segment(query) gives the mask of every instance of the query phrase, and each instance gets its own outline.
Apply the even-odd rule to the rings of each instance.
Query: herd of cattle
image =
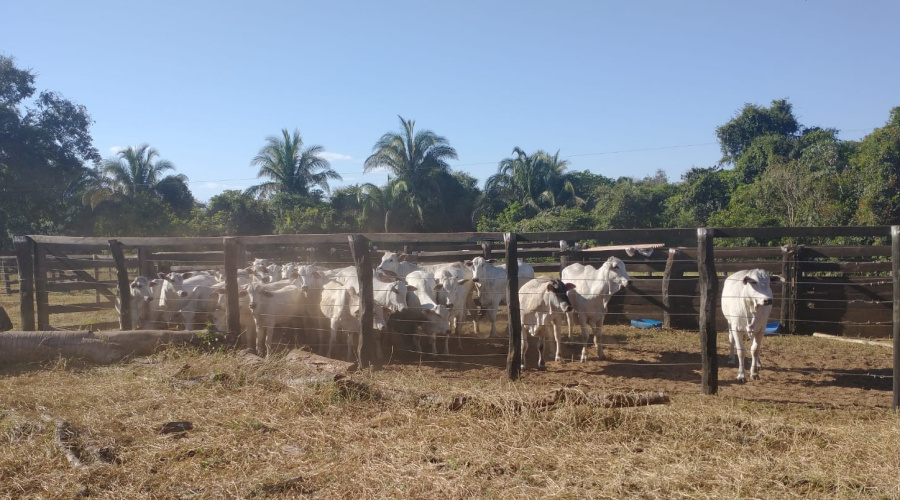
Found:
[[[460,338],[463,322],[471,319],[475,335],[479,335],[479,317],[486,317],[491,326],[487,337],[497,337],[496,321],[500,305],[507,300],[507,269],[479,256],[467,262],[421,265],[410,262],[405,254],[386,252],[372,276],[375,306],[373,310],[376,354],[381,359],[381,334],[387,331],[413,341],[416,352],[422,352],[421,338],[429,339],[431,355],[450,355],[450,336]],[[360,334],[360,283],[355,266],[333,269],[315,265],[279,264],[267,259],[255,259],[247,268],[238,270],[240,325],[248,347],[264,357],[272,352],[276,327],[288,327],[309,345],[319,346],[330,357],[339,335],[347,335],[347,359],[355,358]],[[554,359],[560,362],[560,329],[565,320],[571,337],[573,323],[580,324],[583,336],[581,361],[586,361],[592,342],[599,359],[605,358],[600,335],[610,297],[632,283],[622,260],[612,256],[598,268],[575,263],[562,270],[560,278],[536,276],[533,267],[520,260],[518,267],[520,312],[523,330],[522,357],[523,369],[530,336],[537,340],[539,370],[546,367],[543,349],[545,335],[552,331],[556,347]],[[134,329],[175,328],[190,330],[210,324],[220,331],[226,331],[227,306],[225,278],[219,271],[193,271],[182,273],[159,274],[158,278],[138,277],[131,282],[131,313]],[[729,322],[730,364],[734,363],[737,350],[738,381],[745,382],[743,334],[752,339],[751,378],[758,379],[760,342],[773,303],[770,283],[781,279],[758,269],[737,272],[726,279],[722,295],[722,310]]]

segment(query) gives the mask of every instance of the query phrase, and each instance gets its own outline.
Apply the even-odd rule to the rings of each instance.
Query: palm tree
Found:
[[[266,198],[275,193],[283,193],[300,195],[306,197],[321,195],[321,191],[330,192],[328,180],[342,180],[341,176],[330,168],[329,162],[321,156],[324,150],[322,146],[314,145],[303,149],[303,142],[297,129],[292,134],[286,129],[282,129],[282,137],[272,136],[266,138],[267,143],[251,161],[251,165],[259,167],[258,178],[269,178],[266,182],[247,188],[244,193],[259,198]],[[313,191],[314,186],[321,189]]]
[[[417,206],[422,207],[427,199],[441,196],[437,174],[449,172],[448,159],[458,159],[456,150],[450,146],[447,139],[428,130],[414,131],[415,121],[398,116],[401,123],[401,133],[387,132],[378,140],[373,148],[373,154],[366,158],[363,171],[367,173],[377,169],[384,169],[406,184],[411,197]]]
[[[383,220],[384,233],[390,232],[392,228],[397,229],[399,225],[395,223],[403,219],[403,215],[412,214],[420,224],[423,220],[423,214],[421,206],[417,205],[410,192],[408,183],[401,179],[389,177],[386,185],[382,188],[370,183],[362,185],[359,194],[359,201],[362,206],[363,219],[372,220],[378,219]]]
[[[183,174],[161,176],[164,172],[175,169],[174,163],[160,158],[158,151],[146,144],[137,147],[131,146],[117,153],[117,158],[104,160],[92,176],[94,188],[87,190],[82,201],[94,208],[101,202],[118,194],[128,198],[140,195],[147,195],[158,198],[165,198],[165,193],[186,189],[187,177]]]
[[[485,186],[486,199],[500,199],[508,203],[519,201],[524,206],[534,211],[570,204],[581,205],[584,201],[576,195],[573,183],[565,171],[569,162],[559,159],[559,152],[552,155],[540,150],[531,155],[526,154],[521,148],[515,147],[513,151],[514,157],[502,160],[499,164],[497,173],[487,179]]]

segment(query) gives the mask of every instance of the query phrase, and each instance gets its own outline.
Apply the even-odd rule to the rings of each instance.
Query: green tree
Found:
[[[362,207],[363,219],[370,222],[368,226],[376,231],[381,230],[388,232],[408,231],[414,227],[416,222],[423,224],[423,216],[422,209],[413,196],[406,181],[398,178],[389,179],[385,186],[380,187],[370,183],[362,185],[359,194],[359,201]]]
[[[215,220],[221,228],[219,235],[254,235],[271,234],[274,230],[274,222],[271,214],[264,203],[238,190],[227,190],[211,198],[203,215],[207,218]]]
[[[138,195],[146,196],[163,200],[174,210],[186,216],[193,205],[193,198],[187,185],[187,178],[184,174],[162,175],[176,168],[170,160],[160,159],[158,151],[146,144],[137,147],[131,146],[124,150],[118,152],[116,158],[104,160],[95,172],[93,186],[85,193],[84,202],[93,208],[105,201],[129,202]]]
[[[612,187],[602,186],[597,189],[596,197],[598,201],[594,212],[599,228],[612,229],[656,228],[667,227],[668,223],[666,216],[666,203],[677,191],[677,186],[667,182],[664,172],[658,171],[656,175],[639,180],[624,177],[617,180]]]
[[[324,151],[322,146],[314,145],[303,149],[304,143],[297,129],[292,133],[283,128],[281,137],[271,136],[266,138],[266,144],[251,161],[251,165],[259,167],[257,177],[269,180],[249,188],[244,193],[255,197],[267,198],[276,193],[284,193],[317,200],[321,200],[323,193],[330,192],[328,180],[341,180],[341,176],[331,168],[329,162],[321,156]]]
[[[884,126],[875,130],[861,141],[855,154],[850,161],[858,185],[859,207],[854,217],[857,223],[867,225],[892,225],[900,223],[900,107],[895,107],[890,112],[889,118]]]
[[[35,77],[32,71],[19,69],[12,58],[0,54],[0,249],[7,250],[11,249],[11,236],[18,234],[62,234],[79,230],[90,221],[90,213],[82,208],[79,202],[92,165],[101,160],[97,150],[93,147],[90,132],[91,119],[84,107],[67,100],[56,92],[42,91],[36,96]],[[31,103],[30,107],[25,106],[26,101]]]
[[[720,167],[715,166],[707,168],[693,168],[683,174],[681,183],[677,185],[675,194],[666,201],[666,208],[669,227],[685,227],[706,226],[710,217],[715,213],[727,207],[730,195],[727,179]]]
[[[377,169],[384,169],[406,185],[411,201],[417,207],[416,211],[424,210],[427,206],[435,207],[441,214],[447,201],[441,189],[442,174],[449,174],[450,170],[447,160],[458,159],[456,150],[450,145],[447,139],[429,130],[415,131],[415,121],[398,116],[401,123],[400,133],[392,132],[385,133],[376,143],[373,148],[373,154],[366,159],[364,165],[364,172],[370,172]],[[427,220],[424,216],[421,221]]]
[[[488,178],[485,184],[485,192],[487,197],[501,200],[506,203],[518,200],[528,209],[535,213],[541,210],[558,206],[573,206],[583,204],[583,200],[576,195],[575,188],[565,171],[569,162],[559,159],[559,152],[553,155],[540,150],[528,156],[521,148],[515,147],[513,151],[514,156],[500,161],[497,174]]]
[[[802,128],[793,114],[792,106],[786,99],[772,100],[771,106],[767,108],[747,103],[738,115],[728,122],[715,130],[723,155],[722,162],[734,164],[747,150],[757,138],[768,135],[785,136],[792,136]]]

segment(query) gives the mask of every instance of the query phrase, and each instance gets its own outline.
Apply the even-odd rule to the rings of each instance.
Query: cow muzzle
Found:
[[[762,305],[764,306],[768,306],[773,304],[773,300],[769,298],[767,298],[762,301]]]

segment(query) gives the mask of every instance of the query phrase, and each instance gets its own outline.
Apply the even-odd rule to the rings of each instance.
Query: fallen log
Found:
[[[202,340],[198,332],[158,330],[138,330],[114,332],[69,331],[11,331],[0,334],[0,363],[17,363],[54,360],[61,357],[79,359],[98,364],[110,364],[129,356],[143,356],[152,354],[165,347],[176,345],[202,345]]]
[[[811,335],[814,337],[821,338],[843,342],[870,345],[876,345],[891,348],[894,347],[890,341],[882,341],[841,337],[839,336],[815,332]]]

